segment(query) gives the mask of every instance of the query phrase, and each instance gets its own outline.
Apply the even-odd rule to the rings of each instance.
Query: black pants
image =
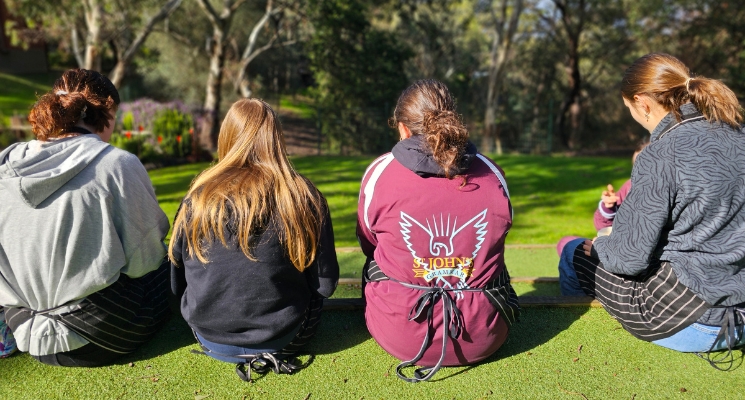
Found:
[[[55,366],[90,367],[109,365],[122,356],[135,350],[140,346],[150,340],[165,323],[170,315],[170,310],[167,299],[169,291],[169,264],[165,261],[158,269],[138,278],[130,278],[124,275],[114,284],[91,295],[84,301],[86,305],[80,310],[58,316],[59,321],[89,341],[87,345],[74,350],[48,355],[33,357],[42,363]]]
[[[45,364],[54,366],[75,367],[97,367],[111,364],[124,354],[109,351],[92,343],[90,343],[82,347],[74,350],[49,355],[39,356],[32,356],[37,360]]]

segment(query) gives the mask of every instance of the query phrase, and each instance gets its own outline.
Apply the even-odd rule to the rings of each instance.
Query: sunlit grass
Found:
[[[609,158],[514,156],[503,156],[494,158],[505,172],[515,213],[513,225],[507,239],[508,244],[554,244],[564,235],[593,236],[595,232],[592,222],[592,216],[601,192],[608,182],[618,187],[630,176],[631,160],[624,158]],[[293,163],[300,172],[311,180],[325,196],[329,204],[333,221],[336,246],[341,247],[357,246],[355,233],[357,204],[361,177],[365,169],[374,157],[311,156],[292,158]],[[161,206],[172,221],[179,204],[194,176],[207,167],[207,162],[159,169],[149,172]]]
[[[42,74],[12,75],[4,73],[0,73],[0,102],[0,117],[4,118],[6,124],[8,123],[7,118],[13,115],[26,115],[36,100],[37,96],[49,91],[55,79],[59,76],[59,72],[51,72]]]

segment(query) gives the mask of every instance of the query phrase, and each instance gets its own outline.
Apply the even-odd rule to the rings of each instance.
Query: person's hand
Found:
[[[610,209],[614,207],[619,199],[619,198],[615,192],[612,184],[607,184],[607,190],[603,191],[601,195],[601,199],[606,208]]]
[[[594,242],[597,237],[591,240],[585,240],[582,246],[583,246],[583,249],[586,256],[591,256],[591,252],[592,248]]]

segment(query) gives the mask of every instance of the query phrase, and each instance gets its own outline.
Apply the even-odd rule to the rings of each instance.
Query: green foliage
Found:
[[[134,122],[134,116],[132,112],[127,112],[123,115],[122,120],[122,129],[125,130],[129,131],[134,129],[135,120]]]
[[[171,157],[183,157],[190,154],[191,150],[191,136],[189,132],[193,127],[193,122],[191,116],[174,109],[167,109],[158,113],[153,122],[153,134],[157,139],[158,145],[165,155]]]
[[[5,130],[0,130],[0,150],[4,149],[17,141],[16,135],[13,133],[9,131]]]
[[[377,153],[388,150],[395,141],[395,133],[387,127],[387,120],[398,96],[407,84],[403,65],[411,55],[410,50],[403,45],[392,34],[373,28],[367,18],[369,14],[368,4],[362,1],[331,0],[313,3],[308,9],[314,29],[314,34],[307,45],[308,53],[317,83],[314,93],[321,111],[323,133],[330,141],[331,146],[343,153],[350,147],[364,153]]]
[[[157,161],[160,157],[153,144],[152,143],[152,139],[147,135],[139,135],[128,132],[124,134],[113,134],[109,143],[114,146],[129,152],[137,156],[144,163]]]

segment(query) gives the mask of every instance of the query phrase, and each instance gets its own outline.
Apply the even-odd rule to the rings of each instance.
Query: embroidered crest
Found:
[[[403,238],[413,257],[413,270],[415,278],[422,278],[429,282],[435,280],[436,285],[452,289],[454,288],[444,277],[455,277],[459,280],[454,289],[462,289],[469,288],[466,279],[471,276],[474,268],[474,261],[485,239],[487,224],[486,220],[487,208],[460,226],[457,217],[451,219],[451,215],[440,214],[439,219],[434,215],[422,223],[402,211],[400,224]],[[463,249],[457,243],[473,243],[473,251],[469,254],[456,253],[456,248]],[[463,297],[459,291],[456,296]]]

